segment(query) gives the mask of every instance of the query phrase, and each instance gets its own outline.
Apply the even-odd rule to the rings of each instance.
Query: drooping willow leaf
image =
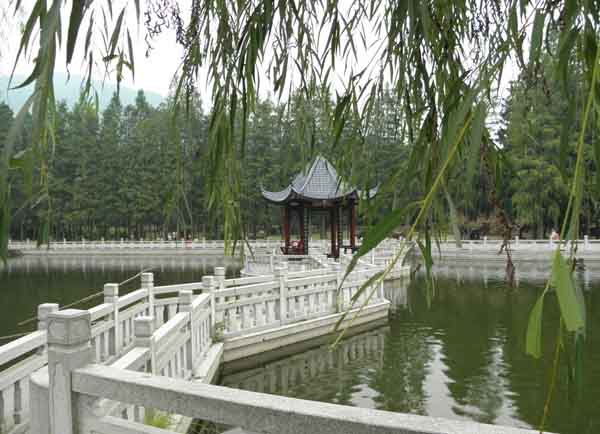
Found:
[[[553,280],[560,308],[561,315],[564,321],[567,330],[573,332],[582,329],[585,325],[582,314],[582,308],[576,294],[575,286],[571,274],[571,268],[564,259],[559,249],[557,249],[554,255],[552,270]]]
[[[542,349],[542,325],[543,307],[546,291],[544,291],[537,300],[529,316],[528,325],[526,335],[526,353],[536,358],[541,357]]]

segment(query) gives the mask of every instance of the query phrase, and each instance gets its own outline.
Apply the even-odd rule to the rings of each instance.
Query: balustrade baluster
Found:
[[[274,275],[275,275],[275,279],[279,281],[279,293],[280,297],[279,306],[280,310],[279,312],[280,324],[283,325],[288,322],[288,303],[287,270],[284,266],[280,266],[276,267]]]
[[[190,337],[186,343],[185,348],[185,358],[181,359],[184,361],[184,369],[185,373],[192,371],[194,367],[193,358],[198,352],[198,348],[196,346],[196,335],[197,331],[194,325],[194,313],[192,309],[193,293],[191,290],[181,290],[178,297],[179,305],[179,313],[186,313],[188,318],[185,328],[186,332],[190,334]]]
[[[103,289],[104,303],[112,305],[112,312],[107,319],[112,323],[112,327],[106,332],[106,336],[104,336],[103,351],[107,351],[103,356],[107,358],[111,355],[117,355],[121,352],[122,344],[121,337],[119,331],[119,285],[114,283],[106,283]]]

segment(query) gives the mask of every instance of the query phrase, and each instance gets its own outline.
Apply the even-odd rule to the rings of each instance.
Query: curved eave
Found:
[[[300,193],[293,187],[289,186],[283,190],[276,192],[268,191],[261,188],[261,194],[266,200],[272,203],[281,205],[291,201],[297,200],[309,202],[320,201],[341,201],[347,199],[357,200],[369,198],[373,198],[377,193],[379,185],[366,191],[363,191],[356,189],[339,194],[320,197],[306,196]]]
[[[371,199],[375,197],[378,192],[380,186],[378,183],[378,185],[374,187],[367,190],[356,190],[358,195],[359,200],[360,199]]]
[[[261,188],[261,194],[267,201],[278,204],[282,204],[289,200],[293,192],[291,186],[290,186],[278,192],[273,192],[265,190]]]

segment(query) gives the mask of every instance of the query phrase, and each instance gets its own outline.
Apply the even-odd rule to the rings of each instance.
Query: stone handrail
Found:
[[[0,347],[0,365],[13,364],[4,370],[0,376],[0,432],[4,433],[9,431],[19,432],[27,427],[29,408],[29,378],[31,374],[46,364],[46,355],[44,350],[46,345],[46,331],[41,330],[27,335]]]
[[[111,434],[115,432],[140,433],[172,433],[138,423],[100,414],[97,404],[98,400],[109,399],[147,408],[152,408],[227,425],[240,426],[245,429],[258,432],[275,432],[280,434],[347,433],[392,434],[501,434],[533,434],[537,431],[406,414],[317,402],[234,389],[173,379],[98,365],[83,363],[68,373],[68,377],[53,378],[51,372],[48,390],[51,410],[53,399],[61,399],[66,405],[55,409],[48,421],[42,416],[35,424],[33,433],[37,434],[38,425],[50,422],[51,432]],[[35,399],[43,395],[43,388],[39,387]],[[73,419],[71,408],[77,413],[78,417]],[[69,387],[57,393],[57,387]]]

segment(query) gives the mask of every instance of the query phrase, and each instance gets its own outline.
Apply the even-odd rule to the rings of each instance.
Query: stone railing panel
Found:
[[[90,430],[92,426],[97,434],[110,434],[115,431],[103,431],[107,429],[114,429],[114,425],[108,425],[110,421],[94,413],[94,398],[107,398],[146,407],[157,408],[169,412],[228,425],[237,426],[256,432],[276,432],[280,434],[312,434],[316,432],[339,433],[400,434],[533,434],[539,431],[489,425],[465,421],[460,421],[346,406],[271,395],[154,376],[97,365],[89,365],[72,372],[72,393],[81,417],[80,424]],[[151,428],[136,424],[133,432],[154,433]]]

